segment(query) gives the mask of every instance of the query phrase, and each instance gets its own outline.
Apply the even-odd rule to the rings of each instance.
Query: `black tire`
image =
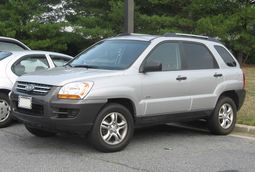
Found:
[[[0,119],[0,128],[2,128],[10,126],[11,122],[12,122],[12,118],[11,109],[8,110],[10,110],[10,111],[6,118]],[[10,108],[10,101],[8,95],[4,93],[0,93],[0,103],[3,103],[4,106],[8,104],[9,108]],[[0,107],[0,113],[5,113],[6,111],[6,107]]]
[[[26,129],[32,134],[35,136],[40,137],[52,137],[56,135],[56,133],[43,130],[35,128],[25,125]]]
[[[102,109],[98,115],[93,127],[89,134],[89,138],[92,145],[98,150],[104,152],[114,152],[119,151],[123,149],[127,146],[131,139],[133,135],[134,131],[134,121],[132,116],[129,110],[125,107],[119,104],[113,103],[109,103]],[[106,143],[106,142],[103,138],[102,134],[101,125],[102,122],[108,118],[106,117],[113,113],[117,113],[123,116],[118,116],[117,119],[122,118],[126,123],[127,128],[125,128],[126,134],[122,136],[122,141],[120,141],[120,143],[114,145]],[[109,128],[105,130],[109,132]],[[118,123],[119,122],[115,123],[118,124]]]
[[[213,134],[222,135],[226,135],[232,132],[235,126],[237,113],[237,110],[235,102],[230,98],[228,97],[220,97],[217,103],[213,113],[212,114],[209,118],[208,121],[208,125],[210,130]],[[225,128],[224,129],[221,125],[221,123],[223,119],[220,119],[220,109],[222,112],[223,105],[225,105],[229,106],[228,109],[231,107],[233,112],[233,116],[232,123],[229,122],[229,127]]]

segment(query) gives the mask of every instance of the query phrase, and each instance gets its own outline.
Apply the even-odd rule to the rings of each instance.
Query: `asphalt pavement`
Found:
[[[235,135],[223,136],[218,136],[212,135],[205,130],[196,130],[174,126],[159,126],[136,130],[135,135],[127,148],[121,152],[113,153],[100,153],[93,149],[85,138],[75,137],[77,136],[62,135],[50,138],[38,138],[28,133],[22,124],[14,124],[11,127],[0,129],[0,172],[17,172],[21,171],[32,172],[80,172],[98,172],[102,171],[107,172],[135,172],[139,171],[144,172],[190,172],[255,172],[255,138],[249,137],[240,137]]]

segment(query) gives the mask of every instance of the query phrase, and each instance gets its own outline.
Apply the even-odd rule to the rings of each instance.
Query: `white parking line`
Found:
[[[240,132],[240,134],[234,133],[232,134],[230,134],[230,136],[239,138],[252,140],[255,141],[255,137],[253,136],[242,135]]]
[[[178,128],[183,128],[195,131],[205,132],[209,132],[209,131],[203,128],[200,128],[191,126],[176,124],[168,124],[171,126],[180,127]],[[247,135],[244,133],[239,133],[235,132],[229,135],[230,136],[238,138],[247,139],[254,141],[255,141],[255,136],[253,135]]]

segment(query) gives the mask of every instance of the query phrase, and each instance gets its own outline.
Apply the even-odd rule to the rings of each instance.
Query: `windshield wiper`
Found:
[[[71,67],[80,68],[90,68],[97,69],[98,67],[99,66],[86,65],[76,65]]]

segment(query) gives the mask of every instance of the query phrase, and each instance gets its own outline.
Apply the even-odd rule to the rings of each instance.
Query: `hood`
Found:
[[[55,68],[43,71],[40,71],[29,74],[24,75],[18,78],[17,81],[28,82],[38,83],[42,84],[58,86],[62,86],[66,84],[67,83],[79,81],[93,81],[93,79],[100,77],[109,77],[123,74],[123,71],[113,70],[105,70],[80,68],[62,67],[57,67],[59,68]]]

